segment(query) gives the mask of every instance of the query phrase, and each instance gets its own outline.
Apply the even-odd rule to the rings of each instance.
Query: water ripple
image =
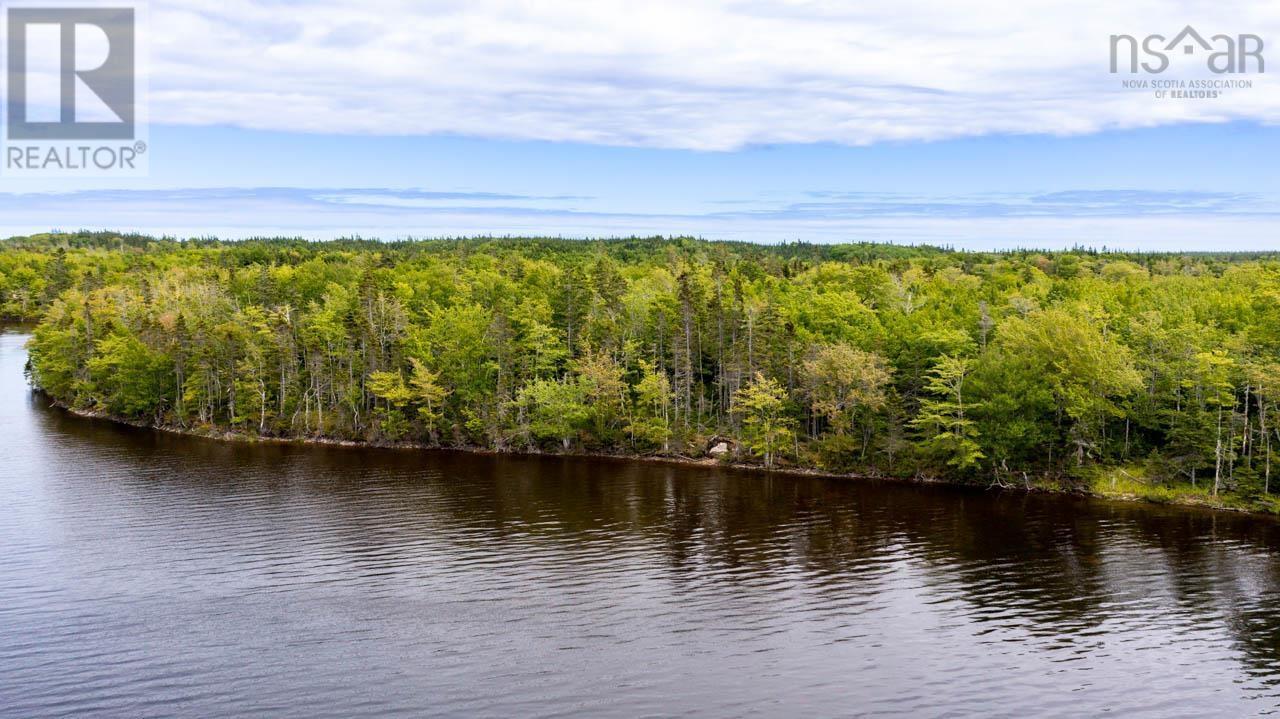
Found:
[[[31,399],[21,382],[22,337],[0,334],[0,504],[0,716],[149,716],[938,716],[1238,716],[1270,713],[1280,704],[1280,578],[1276,523],[1249,518],[1056,498],[791,478],[613,462],[219,444],[74,419]]]

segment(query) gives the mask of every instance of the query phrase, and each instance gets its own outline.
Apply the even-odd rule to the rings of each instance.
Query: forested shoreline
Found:
[[[1128,254],[1085,251],[976,253],[884,245],[758,245],[661,238],[590,241],[530,238],[407,241],[175,240],[104,232],[15,237],[0,243],[0,314],[38,322],[30,346],[31,383],[70,408],[194,432],[231,431],[252,436],[537,451],[700,457],[840,473],[1061,489],[1275,511],[1273,466],[1280,448],[1280,257],[1256,254]]]

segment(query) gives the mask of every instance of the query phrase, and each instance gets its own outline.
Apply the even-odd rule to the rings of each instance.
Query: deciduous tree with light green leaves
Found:
[[[920,446],[926,455],[962,472],[974,468],[983,457],[976,423],[967,415],[975,406],[971,403],[966,406],[965,381],[971,370],[972,361],[944,355],[938,358],[933,369],[929,372],[925,389],[927,396],[921,399],[919,412],[911,423],[921,434]]]
[[[847,343],[819,346],[802,365],[805,383],[813,411],[824,418],[837,434],[853,433],[861,436],[861,453],[864,458],[871,437],[872,423],[877,412],[885,408],[886,390],[890,380],[890,372],[885,361],[880,355],[859,349]]]
[[[665,373],[658,371],[648,361],[641,360],[639,364],[640,378],[634,388],[635,398],[626,430],[633,443],[641,448],[658,448],[665,452],[670,450],[672,393],[670,382]]]
[[[557,440],[565,450],[572,447],[580,432],[589,423],[591,413],[582,384],[571,378],[536,380],[526,385],[519,393],[517,403],[524,420],[525,429],[534,438],[540,440]]]
[[[747,446],[752,452],[761,457],[766,467],[772,467],[779,453],[784,452],[793,442],[795,421],[786,412],[786,393],[776,381],[757,373],[751,383],[734,395],[735,410],[741,417]]]

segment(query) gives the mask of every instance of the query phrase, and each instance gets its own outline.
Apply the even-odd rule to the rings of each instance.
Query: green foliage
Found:
[[[745,439],[750,450],[763,458],[766,467],[773,467],[775,456],[787,450],[794,438],[793,427],[794,421],[786,412],[785,390],[775,381],[757,372],[752,382],[734,395],[735,411],[741,415]]]
[[[441,385],[439,373],[432,371],[419,359],[411,357],[410,361],[412,368],[407,395],[407,401],[416,404],[418,416],[434,443],[437,438],[438,426],[443,416],[443,406],[450,393],[448,389]]]
[[[581,430],[586,426],[591,415],[583,385],[568,379],[556,380],[538,379],[528,384],[519,391],[517,403],[524,418],[525,429],[536,440],[558,440],[565,449],[569,449]]]
[[[1055,308],[1008,318],[998,329],[994,343],[980,359],[976,394],[985,400],[979,434],[990,439],[995,457],[1023,462],[1046,446],[1064,447],[1074,456],[1077,467],[1087,459],[1104,453],[1103,433],[1108,422],[1123,415],[1119,402],[1139,389],[1142,383],[1127,347],[1107,337],[1099,321],[1080,311]],[[1016,424],[1006,424],[1012,414]]]
[[[606,353],[587,350],[577,361],[574,368],[583,402],[586,406],[590,426],[596,442],[600,444],[610,444],[615,440],[619,423],[624,413],[627,402],[628,387],[624,378],[624,368]]]
[[[825,345],[816,349],[812,358],[803,363],[803,368],[813,411],[827,420],[835,431],[840,434],[857,430],[859,425],[884,407],[886,400],[886,389],[890,379],[890,372],[884,359],[875,353],[866,352],[846,344]]]
[[[101,389],[100,402],[111,413],[127,416],[144,417],[150,416],[169,403],[172,386],[167,382],[171,365],[168,357],[148,347],[137,338],[126,334],[112,334],[98,342],[94,356],[87,363],[88,381]]]
[[[153,423],[224,428],[259,435],[409,441],[515,449],[675,452],[702,447],[711,435],[737,437],[753,457],[772,467],[781,456],[830,469],[935,475],[972,481],[1082,482],[1146,456],[1144,493],[1273,505],[1280,388],[1280,255],[1108,255],[1089,251],[972,253],[895,246],[713,243],[680,238],[633,238],[594,242],[528,238],[413,242],[167,239],[109,233],[43,234],[0,242],[0,315],[38,321],[30,346],[32,382],[63,403]]]
[[[639,361],[640,378],[633,388],[635,397],[626,431],[634,444],[643,449],[655,449],[668,450],[672,433],[671,422],[672,395],[671,384],[666,374],[658,370],[644,360]]]
[[[975,467],[984,456],[979,441],[979,433],[976,423],[969,415],[975,408],[972,403],[965,405],[965,381],[971,371],[972,361],[942,355],[929,374],[925,389],[927,396],[921,399],[919,412],[911,423],[921,434],[920,446],[926,456],[962,472]]]

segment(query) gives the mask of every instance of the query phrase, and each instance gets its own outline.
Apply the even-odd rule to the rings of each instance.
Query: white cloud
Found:
[[[1212,100],[1160,101],[1147,92],[1120,90],[1119,76],[1108,74],[1108,37],[1114,33],[1173,35],[1189,22],[1207,33],[1251,33],[1280,41],[1280,3],[1135,0],[1129,3],[1040,0],[983,3],[928,0],[853,3],[830,0],[617,0],[518,2],[514,0],[372,0],[359,3],[178,0],[152,6],[152,122],[231,125],[291,131],[384,134],[454,133],[473,136],[718,150],[757,144],[803,142],[870,143],[895,140],[931,140],[992,133],[1073,134],[1181,121],[1280,120],[1280,91],[1268,75],[1253,75],[1255,87]],[[1191,77],[1176,64],[1163,77]]]

